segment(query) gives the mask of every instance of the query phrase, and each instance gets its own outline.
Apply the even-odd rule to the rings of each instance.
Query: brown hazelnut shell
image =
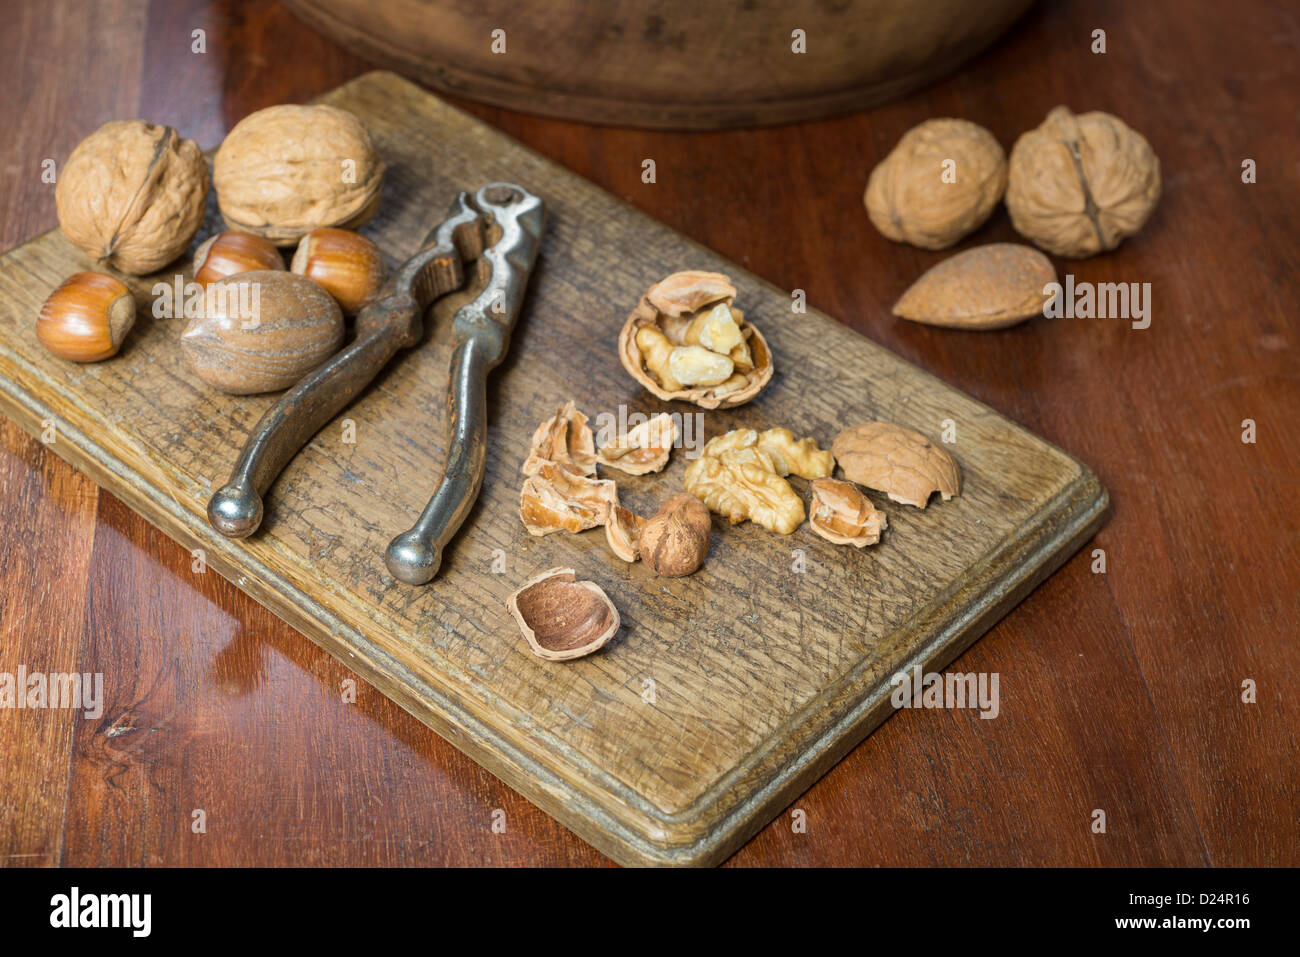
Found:
[[[603,590],[592,581],[577,581],[573,568],[553,568],[534,576],[508,598],[507,604],[532,652],[543,659],[554,661],[572,660],[592,653],[608,642],[620,628],[621,620],[617,610]]]
[[[664,577],[679,577],[691,574],[703,564],[709,549],[711,522],[709,510],[699,499],[688,493],[679,493],[668,500],[641,530],[639,551],[642,561],[655,573]]]

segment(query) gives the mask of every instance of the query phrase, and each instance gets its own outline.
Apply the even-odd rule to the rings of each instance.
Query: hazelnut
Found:
[[[209,283],[230,276],[257,270],[284,270],[285,266],[280,252],[274,245],[259,237],[250,234],[226,231],[215,235],[204,241],[196,250],[193,266],[195,283],[204,287]]]
[[[642,560],[656,574],[666,577],[678,577],[691,574],[702,565],[708,553],[711,528],[710,512],[701,501],[689,493],[681,493],[670,498],[640,531],[639,553]]]
[[[952,245],[984,223],[1002,196],[1007,183],[1007,161],[1002,147],[987,129],[966,120],[945,118],[926,121],[905,133],[891,153],[872,170],[863,200],[873,224],[886,238],[928,249],[941,249]]]
[[[192,318],[180,338],[186,364],[201,379],[221,391],[233,394],[252,394],[286,389],[328,358],[343,343],[344,319],[338,304],[319,285],[304,277],[284,271],[262,270],[240,274],[211,283],[206,287],[201,314]]]
[[[555,661],[570,660],[587,655],[599,649],[618,631],[621,621],[616,608],[602,589],[591,581],[577,581],[573,568],[554,568],[535,576],[509,597],[507,606],[534,654],[545,659]]]
[[[92,362],[109,358],[117,353],[123,340],[133,325],[136,317],[136,305],[128,287],[115,277],[100,273],[80,272],[68,278],[52,292],[43,305],[36,322],[36,334],[42,345],[55,356],[77,362]]]
[[[1011,153],[1006,203],[1014,228],[1023,236],[1050,253],[1069,258],[1082,258],[1116,247],[1145,224],[1161,195],[1160,162],[1145,138],[1116,117],[1103,111],[1074,115],[1066,106],[1058,106],[1049,113],[1043,124],[1019,137]]]
[[[384,166],[363,123],[352,113],[330,106],[279,105],[258,111],[244,118],[230,131],[214,158],[214,180],[221,212],[229,228],[258,235],[280,246],[292,246],[313,229],[324,226],[356,228],[371,218],[379,203]]]
[[[322,227],[312,231],[301,240],[291,262],[291,271],[314,280],[335,298],[346,315],[355,315],[378,294],[384,283],[387,272],[384,258],[378,246],[370,239],[356,232],[330,227]]]
[[[69,240],[99,262],[129,274],[142,275],[156,271],[183,254],[202,222],[209,183],[207,164],[195,141],[182,139],[173,128],[133,119],[107,123],[77,145],[58,177],[55,197],[59,225]]]

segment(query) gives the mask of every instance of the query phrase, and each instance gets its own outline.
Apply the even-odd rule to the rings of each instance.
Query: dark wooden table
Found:
[[[715,134],[669,134],[594,128],[465,104],[468,110],[782,287],[805,289],[812,303],[1091,463],[1112,492],[1113,516],[1099,536],[953,666],[1000,674],[1001,715],[911,709],[894,717],[800,799],[807,833],[794,833],[785,814],[733,858],[734,865],[811,864],[1300,864],[1300,650],[1298,303],[1300,299],[1300,12],[1291,1],[1045,2],[991,51],[945,82],[871,113],[776,129]],[[0,865],[287,864],[602,864],[605,859],[365,684],[345,703],[349,671],[214,574],[194,575],[190,555],[4,419],[0,423],[0,670],[103,672],[107,705],[99,721],[65,711],[0,711]],[[1162,160],[1166,194],[1146,230],[1112,254],[1062,266],[1080,281],[1151,282],[1152,326],[1138,331],[1121,319],[1041,320],[986,335],[929,329],[892,319],[888,309],[910,280],[943,256],[889,243],[872,228],[859,202],[868,171],[906,129],[931,116],[962,116],[986,125],[1006,147],[1059,103],[1114,112],[1146,135]],[[53,186],[41,181],[42,159],[62,160],[81,137],[106,120],[137,115],[174,125],[209,149],[248,111],[315,96],[368,66],[302,26],[276,3],[17,0],[0,35],[0,246],[8,248],[54,225]],[[1002,210],[965,244],[1016,239]],[[657,160],[657,184],[640,182],[645,157]],[[1095,28],[1107,30],[1107,53],[1089,52]],[[190,52],[194,29],[206,30],[206,54]],[[1258,183],[1242,183],[1244,159],[1256,160]],[[1256,442],[1242,442],[1245,419],[1255,422]],[[1095,809],[1106,812],[1105,834],[1093,831]]]

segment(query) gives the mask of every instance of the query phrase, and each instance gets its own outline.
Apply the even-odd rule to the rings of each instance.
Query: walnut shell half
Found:
[[[837,436],[832,447],[833,454],[848,480],[884,493],[893,501],[924,508],[933,492],[938,491],[944,501],[960,493],[960,475],[956,462],[948,452],[935,445],[921,433],[892,423],[876,421],[848,427]]]
[[[99,262],[135,276],[151,273],[173,261],[185,251],[202,222],[209,183],[207,164],[196,142],[181,138],[175,129],[138,120],[108,122],[81,142],[74,150],[59,175],[55,195],[59,225],[69,240]]]
[[[760,332],[732,305],[735,289],[723,274],[689,271],[671,275],[653,286],[624,323],[618,343],[620,361],[633,378],[659,399],[687,401],[709,410],[736,407],[754,399],[773,377],[772,353]],[[694,340],[697,328],[696,319],[703,320],[721,305],[726,305],[721,318],[734,337],[739,330],[739,341],[724,355],[714,352]],[[702,361],[713,369],[723,370],[717,377],[686,385],[674,378],[669,366],[680,371],[675,361],[680,358],[684,365]],[[645,335],[654,340],[647,344]]]
[[[1098,111],[1075,115],[1065,105],[1054,108],[1039,127],[1021,135],[1011,152],[1006,203],[1013,226],[1023,236],[1049,252],[1068,258],[1081,258],[1114,248],[1144,225],[1161,197],[1160,161],[1145,138],[1114,115]]]
[[[573,568],[553,568],[532,578],[508,598],[507,606],[534,654],[550,661],[572,660],[592,653],[609,641],[619,629],[621,622],[616,608],[603,590],[592,581],[577,581]]]
[[[302,237],[320,227],[355,229],[371,218],[378,206],[385,167],[363,123],[352,113],[330,106],[279,105],[260,110],[244,118],[230,131],[214,158],[214,182],[222,215],[230,228],[261,236],[280,246],[295,245]]]

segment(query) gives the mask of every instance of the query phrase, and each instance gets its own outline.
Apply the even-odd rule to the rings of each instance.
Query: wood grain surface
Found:
[[[910,711],[896,716],[795,803],[809,826],[797,833],[783,815],[732,858],[734,864],[1082,863],[1128,864],[1297,863],[1297,715],[1287,693],[1299,676],[1294,434],[1297,177],[1294,113],[1296,12],[1281,4],[1170,3],[1040,4],[996,47],[954,78],[873,113],[773,130],[696,136],[597,129],[470,106],[473,112],[782,288],[805,288],[811,302],[1092,464],[1112,493],[1114,517],[1094,542],[957,662],[960,670],[1000,672],[1003,711],[991,722],[970,711]],[[0,854],[6,864],[271,863],[338,864],[601,863],[602,856],[369,687],[347,706],[338,690],[351,673],[215,575],[194,576],[189,554],[5,421],[0,473],[6,521],[0,536],[0,668],[103,671],[121,706],[96,723],[60,711],[0,713]],[[1150,330],[1102,320],[1049,320],[986,336],[909,326],[887,315],[892,299],[940,255],[893,245],[873,231],[858,202],[868,169],[906,129],[930,115],[960,115],[986,124],[1006,146],[1058,102],[1113,111],[1145,134],[1165,164],[1166,196],[1146,230],[1112,254],[1069,266],[1078,280],[1152,282],[1155,312]],[[0,235],[9,247],[53,225],[53,186],[40,181],[41,160],[61,157],[103,120],[136,113],[177,125],[208,148],[245,112],[277,102],[305,100],[366,68],[270,4],[19,4],[0,42],[0,85],[10,137],[0,151]],[[966,244],[1015,238],[1001,212]],[[1108,53],[1090,54],[1091,31],[1107,29]],[[1258,161],[1259,183],[1241,183],[1242,159]],[[1106,574],[1092,574],[1091,547],[1106,550]],[[207,30],[207,53],[191,53],[191,30]],[[641,161],[657,160],[657,183],[641,183]],[[1258,442],[1241,443],[1245,418],[1257,423]],[[1107,833],[1091,830],[1094,809],[1107,811]],[[207,833],[191,831],[193,810],[206,811]],[[1240,701],[1246,679],[1258,686],[1255,704]]]
[[[445,465],[453,411],[445,401],[454,348],[452,315],[478,288],[447,295],[428,312],[425,342],[402,355],[303,449],[269,492],[260,534],[232,543],[210,527],[205,510],[262,414],[279,397],[221,395],[190,374],[177,345],[185,318],[154,315],[157,291],[191,281],[189,262],[129,281],[141,316],[120,356],[84,366],[54,358],[39,342],[30,321],[50,287],[94,264],[56,229],[0,257],[0,410],[235,583],[591,842],[622,862],[702,865],[721,861],[890,713],[893,675],[941,669],[1087,540],[1103,520],[1108,498],[1093,473],[1062,452],[816,310],[794,311],[790,297],[391,72],[374,71],[343,85],[319,100],[361,117],[388,167],[386,193],[365,233],[399,263],[416,251],[462,187],[509,179],[544,197],[549,224],[506,364],[491,378],[484,487],[431,585],[414,589],[393,581],[380,559],[393,534],[414,524]],[[602,447],[619,434],[617,422],[670,409],[680,420],[683,447],[661,473],[633,478],[611,468],[622,504],[647,517],[682,488],[688,461],[708,439],[735,429],[790,428],[824,446],[855,421],[890,421],[947,441],[961,468],[961,494],[923,510],[876,503],[890,519],[884,547],[863,551],[834,546],[805,529],[787,537],[721,521],[703,570],[671,581],[611,554],[602,531],[533,537],[518,518],[521,469],[534,428],[570,399],[590,415]],[[765,391],[743,407],[713,412],[653,399],[618,361],[617,335],[640,292],[684,266],[730,275],[749,321],[762,328],[777,371]],[[623,631],[601,655],[560,665],[538,663],[520,640],[506,600],[540,571],[569,566],[604,586],[620,609]],[[212,196],[200,241],[223,228]]]

